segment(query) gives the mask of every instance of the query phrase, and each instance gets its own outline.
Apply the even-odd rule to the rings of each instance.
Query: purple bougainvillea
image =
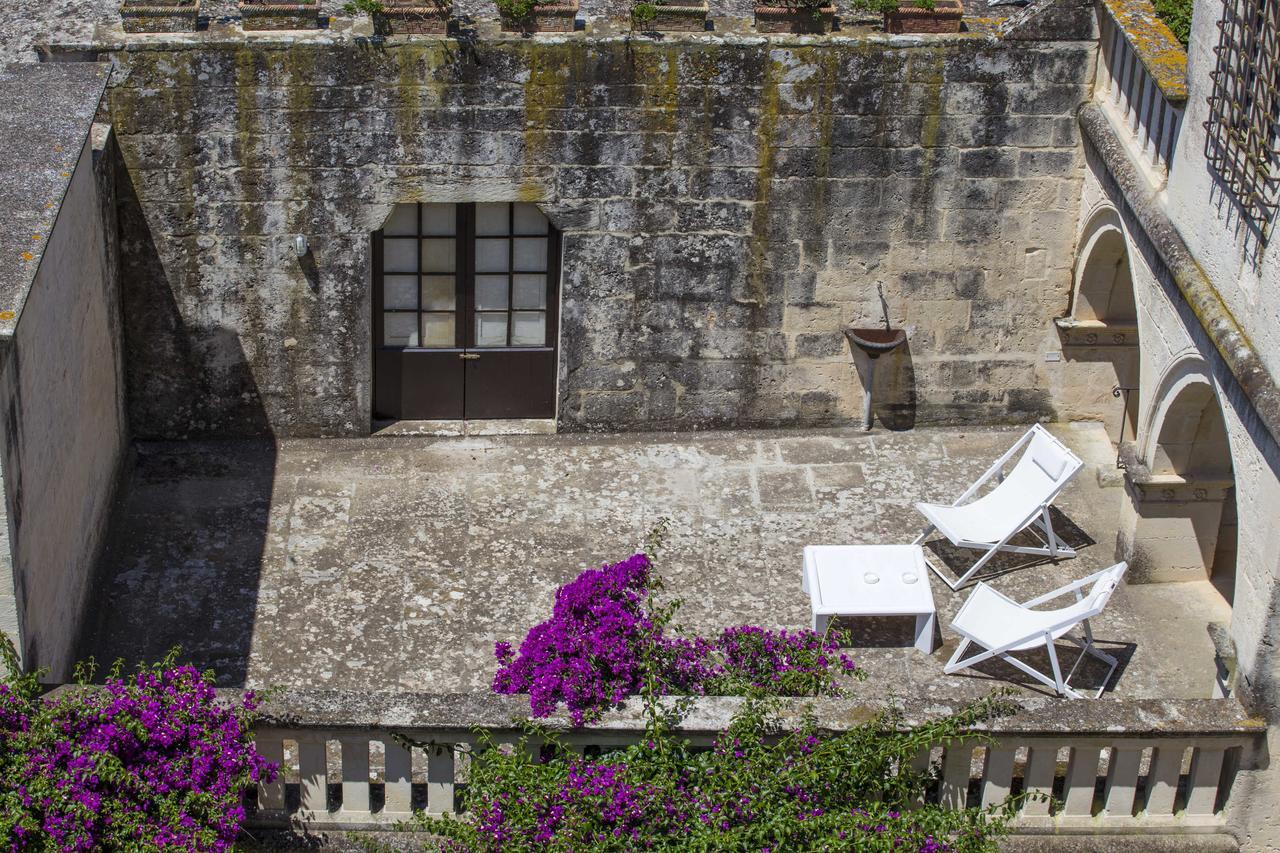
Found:
[[[273,780],[277,769],[255,752],[249,727],[257,703],[251,693],[233,705],[220,702],[209,679],[190,667],[166,665],[125,678],[111,677],[102,685],[40,698],[31,678],[10,673],[12,684],[0,684],[0,831],[8,838],[8,851],[45,850],[70,851],[147,849],[181,851],[231,851],[244,819],[243,792],[252,782]]]
[[[667,633],[663,616],[655,617],[649,601],[654,585],[651,561],[639,552],[618,563],[584,571],[557,591],[551,617],[530,630],[516,653],[508,642],[498,642],[494,650],[500,666],[493,681],[493,691],[504,694],[529,693],[532,714],[547,717],[563,702],[576,726],[640,691],[646,676],[653,678],[657,688],[665,693],[741,695],[756,692],[785,696],[837,694],[837,675],[860,675],[852,660],[839,652],[839,639],[805,630],[773,630],[749,625],[727,628],[716,639]]]

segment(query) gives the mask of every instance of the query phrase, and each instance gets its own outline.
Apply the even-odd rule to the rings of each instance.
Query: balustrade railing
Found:
[[[1101,0],[1098,5],[1099,57],[1095,94],[1121,128],[1127,132],[1139,155],[1152,166],[1167,173],[1172,164],[1173,154],[1182,123],[1187,94],[1185,52],[1156,16],[1151,4],[1145,0]]]
[[[939,771],[928,799],[956,808],[1000,804],[1008,795],[1028,791],[1051,795],[1052,799],[1029,798],[1014,822],[1015,830],[1034,832],[1126,833],[1149,828],[1166,833],[1201,833],[1221,827],[1236,775],[1255,766],[1264,730],[1230,700],[1142,701],[1027,700],[1022,714],[993,722],[985,731],[993,740],[960,742],[920,752],[915,765]],[[461,724],[425,726],[399,713],[406,726],[386,725],[372,718],[361,724],[325,725],[320,719],[303,723],[295,713],[287,725],[275,721],[257,731],[258,749],[283,767],[278,781],[260,788],[251,824],[264,828],[302,825],[308,830],[382,828],[408,818],[416,808],[431,814],[464,811],[468,757],[465,748],[475,737]],[[636,741],[644,729],[639,715],[623,713],[603,727],[565,732],[562,742],[575,751],[606,749]],[[717,714],[712,708],[686,723],[686,734],[695,742],[709,743],[732,711]],[[819,721],[864,719],[869,709],[848,700],[823,700],[818,701]],[[498,743],[514,744],[520,735],[509,725],[490,729]],[[537,754],[538,743],[525,745]]]

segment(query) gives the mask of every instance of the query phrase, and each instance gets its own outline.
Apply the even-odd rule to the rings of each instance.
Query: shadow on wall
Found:
[[[916,424],[917,396],[914,365],[911,350],[911,343],[909,335],[905,342],[887,355],[881,356],[877,368],[875,395],[873,399],[873,413],[884,428],[893,431],[911,430]]]
[[[227,327],[194,324],[182,315],[174,295],[174,284],[158,249],[128,170],[121,168],[116,186],[121,248],[121,286],[129,421],[133,436],[142,439],[209,434],[215,423],[222,434],[271,436],[272,431],[238,334]],[[195,276],[202,251],[192,238],[174,237],[167,258],[169,265],[186,265],[189,276]],[[234,413],[208,410],[213,400],[239,400]]]
[[[79,647],[79,658],[92,656],[100,662],[152,663],[179,646],[179,660],[216,672],[219,683],[230,686],[244,683],[253,633],[276,467],[276,451],[257,387],[237,333],[224,327],[189,327],[178,310],[166,272],[127,174],[122,169],[117,189],[122,250],[122,289],[130,420],[134,436],[203,431],[197,373],[200,369],[221,387],[239,387],[245,430],[268,438],[190,443],[183,441],[135,441],[133,468],[114,508],[107,547],[96,571]],[[153,394],[172,401],[177,387],[192,401],[182,413],[190,424],[148,423]]]

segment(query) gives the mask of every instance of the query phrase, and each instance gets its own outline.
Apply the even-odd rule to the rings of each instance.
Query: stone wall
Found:
[[[846,423],[858,419],[862,397],[840,325],[880,323],[884,306],[893,323],[909,329],[909,346],[881,370],[887,413],[896,423],[1021,421],[1055,416],[1042,373],[1043,352],[1059,347],[1050,321],[1067,307],[1081,164],[1074,110],[1091,84],[1093,44],[1005,41],[976,33],[931,41],[833,37],[817,41],[703,37],[660,41],[602,37],[370,43],[354,40],[140,42],[113,55],[122,68],[108,100],[136,197],[125,205],[125,309],[132,427],[141,436],[256,433],[315,435],[364,433],[370,417],[369,237],[396,201],[536,200],[564,231],[559,423],[562,429],[665,428]],[[307,234],[315,256],[301,265],[291,249],[295,234]]]
[[[114,195],[116,152],[107,127],[99,127],[94,139],[86,142],[66,192],[0,370],[0,403],[5,414],[3,444],[4,488],[23,657],[28,668],[47,667],[52,681],[69,679],[78,630],[95,562],[103,547],[127,443],[115,236]]]

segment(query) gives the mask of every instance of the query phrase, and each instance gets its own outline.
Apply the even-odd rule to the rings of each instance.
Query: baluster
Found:
[[[370,742],[368,737],[353,737],[347,736],[340,739],[342,762],[341,772],[342,784],[342,812],[347,815],[369,816],[370,810]]]
[[[1105,797],[1105,810],[1109,818],[1131,818],[1133,815],[1137,781],[1142,755],[1141,748],[1113,747],[1110,752]]]
[[[1098,80],[1097,91],[1105,95],[1112,92],[1114,87],[1114,79],[1111,71],[1113,59],[1112,41],[1114,28],[1109,14],[1104,11],[1099,16],[1099,43]]]
[[[265,738],[260,735],[255,738],[255,746],[259,754],[266,760],[276,765],[279,769],[275,782],[268,783],[260,782],[258,786],[258,803],[260,812],[283,812],[285,804],[284,765],[283,767],[284,751],[283,738],[276,736]]]
[[[1221,778],[1225,750],[1218,747],[1202,747],[1195,747],[1189,773],[1189,785],[1186,809],[1187,815],[1202,816],[1209,816],[1214,814],[1218,791]]]
[[[965,808],[971,771],[973,747],[963,742],[957,742],[947,747],[943,765],[943,772],[940,793],[940,803],[946,808],[961,810]]]
[[[1141,64],[1136,52],[1126,41],[1126,77],[1124,111],[1124,115],[1126,122],[1136,107],[1135,101],[1140,91],[1141,82],[1140,75]]]
[[[1127,57],[1127,44],[1118,25],[1113,26],[1112,51],[1112,78],[1114,83],[1112,103],[1119,104],[1122,96],[1124,83],[1124,63]]]
[[[427,811],[433,814],[451,813],[455,811],[455,755],[451,744],[435,745],[428,752]]]
[[[1174,151],[1179,134],[1182,120],[1182,111],[1171,106],[1169,110],[1169,126],[1166,133],[1166,150],[1165,157],[1167,168],[1172,169]]]
[[[929,769],[931,758],[931,749],[926,747],[919,750],[909,764],[910,769],[918,773],[924,773]],[[922,791],[921,795],[916,798],[908,804],[908,808],[916,808],[924,804],[931,790],[926,786]]]
[[[1146,810],[1148,815],[1168,816],[1173,813],[1182,760],[1185,749],[1182,745],[1165,745],[1154,748],[1148,780]]]
[[[1151,141],[1151,161],[1153,165],[1160,166],[1163,161],[1163,153],[1165,136],[1166,118],[1169,108],[1168,102],[1164,98],[1160,97],[1151,123],[1148,128],[1148,136]]]
[[[298,742],[301,797],[301,810],[309,815],[312,820],[327,813],[327,768],[326,741],[323,735],[315,734],[300,735]]]
[[[402,815],[410,813],[412,797],[412,756],[409,748],[389,738],[384,740],[385,748],[386,786],[384,813],[390,815]]]
[[[1011,793],[1015,749],[1006,747],[989,747],[986,753],[983,772],[982,807],[986,807],[1001,804]]]
[[[1056,768],[1058,747],[1052,744],[1030,746],[1024,780],[1024,791],[1051,795]],[[1048,816],[1051,804],[1046,800],[1029,799],[1024,806],[1024,816]]]
[[[1133,105],[1130,130],[1141,149],[1140,131],[1143,117],[1149,103],[1154,85],[1150,75],[1146,73],[1145,67],[1139,61],[1136,66],[1137,72],[1137,96],[1136,101]]]
[[[1064,814],[1074,816],[1091,816],[1100,754],[1099,747],[1072,747],[1065,778]]]

